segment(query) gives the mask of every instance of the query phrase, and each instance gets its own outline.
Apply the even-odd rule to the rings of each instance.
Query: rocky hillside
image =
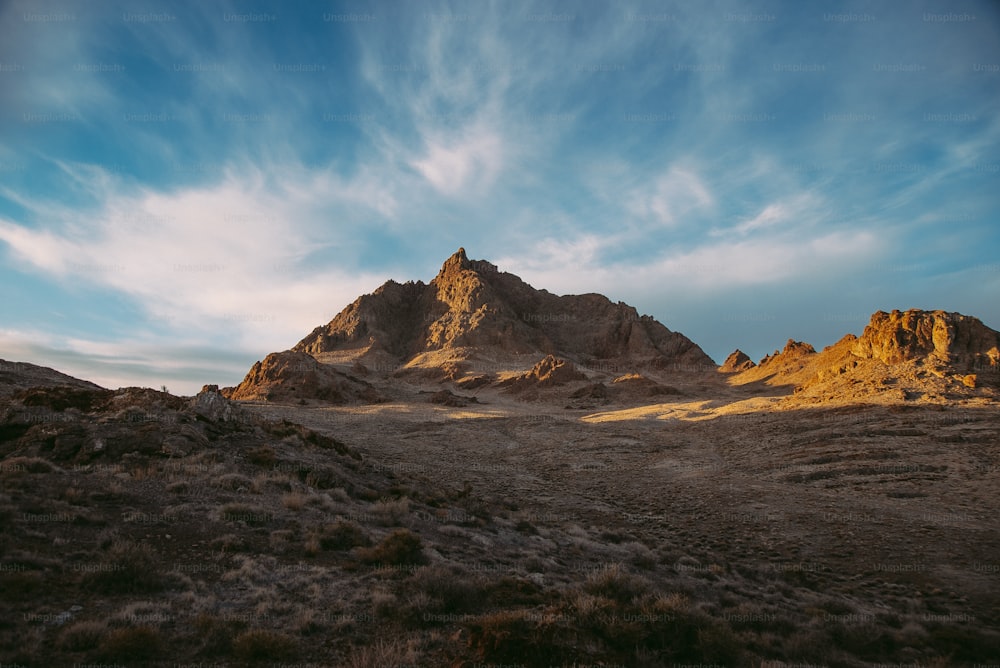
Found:
[[[988,327],[976,318],[952,312],[912,310],[903,312],[895,310],[890,313],[879,311],[873,314],[861,337],[852,345],[851,352],[859,358],[878,360],[886,364],[896,364],[924,358],[930,363],[951,366],[957,371],[973,372],[994,367],[1000,363],[1000,333]]]
[[[62,387],[95,390],[102,389],[97,385],[90,382],[73,377],[50,368],[23,362],[11,362],[4,360],[0,360],[0,396],[8,396],[22,390],[34,387]]]
[[[377,391],[365,381],[343,373],[328,365],[320,363],[310,355],[303,352],[287,351],[268,355],[264,360],[255,363],[242,382],[236,388],[227,388],[223,391],[227,398],[235,400],[259,400],[288,402],[294,400],[307,401],[311,400],[334,404],[342,404],[358,402],[378,402],[381,398]]]
[[[428,284],[388,282],[371,294],[360,297],[325,326],[317,328],[294,347],[295,351],[307,353],[323,361],[362,360],[367,366],[437,366],[447,361],[483,358],[508,359],[512,356],[529,355],[539,359],[550,353],[585,366],[603,360],[617,360],[636,365],[648,364],[664,368],[714,367],[713,361],[695,344],[680,333],[673,332],[649,316],[640,316],[633,307],[596,294],[558,296],[535,288],[484,260],[470,260],[461,248],[445,262],[437,276]]]
[[[1000,388],[1000,334],[975,318],[957,313],[911,309],[907,311],[875,312],[860,337],[850,334],[818,353],[810,345],[789,340],[784,349],[762,359],[757,366],[732,354],[719,371],[732,373],[731,383],[741,385],[756,383],[793,387],[800,398],[814,401],[865,400],[877,396],[891,401],[923,399],[938,401],[975,396],[997,396]]]

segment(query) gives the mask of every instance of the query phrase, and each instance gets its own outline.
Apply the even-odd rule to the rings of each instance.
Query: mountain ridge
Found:
[[[714,361],[695,343],[678,332],[673,332],[649,316],[642,316],[631,306],[594,293],[561,296],[534,288],[513,274],[503,272],[487,260],[470,260],[462,247],[445,261],[431,283],[388,281],[370,294],[361,296],[335,316],[327,325],[316,328],[291,349],[329,360],[387,363],[403,366],[425,366],[486,356],[523,355],[555,355],[583,365],[607,359],[626,360],[630,363],[667,366],[671,363],[715,367]]]

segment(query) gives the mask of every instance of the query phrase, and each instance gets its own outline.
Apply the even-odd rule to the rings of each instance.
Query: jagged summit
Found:
[[[464,247],[460,247],[457,251],[444,262],[435,280],[438,281],[456,272],[465,271],[470,271],[478,273],[490,273],[494,274],[499,273],[497,266],[485,260],[470,260],[467,255]]]
[[[439,272],[428,285],[420,281],[400,284],[390,280],[369,295],[358,298],[326,325],[317,328],[293,348],[325,362],[359,361],[378,367],[434,367],[450,362],[480,358],[501,361],[513,356],[556,354],[580,365],[607,360],[628,365],[650,364],[662,367],[674,365],[714,367],[714,363],[697,345],[648,316],[640,316],[634,308],[620,302],[616,304],[599,294],[557,296],[535,288],[487,261],[470,259],[462,247],[443,263]]]
[[[719,368],[720,372],[727,373],[732,373],[747,370],[755,367],[756,365],[742,350],[736,349],[730,354]]]

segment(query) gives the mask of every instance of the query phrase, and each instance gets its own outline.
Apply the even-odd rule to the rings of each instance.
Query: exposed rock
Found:
[[[456,381],[456,385],[465,390],[473,390],[490,384],[495,381],[495,376],[491,374],[487,374],[485,375],[479,375],[466,378]]]
[[[1000,333],[986,326],[976,318],[957,313],[911,309],[907,311],[876,312],[852,348],[853,354],[864,359],[876,359],[886,364],[895,364],[926,357],[930,362],[942,364],[965,370],[994,367],[1000,363]]]
[[[546,388],[586,379],[585,375],[575,369],[573,365],[565,360],[557,358],[551,355],[547,355],[530,370],[524,373],[502,381],[499,385],[508,389],[513,392],[519,392],[530,389]]]
[[[586,376],[575,369],[571,363],[551,355],[546,355],[529,371],[501,382],[500,386],[509,388],[516,391],[530,387],[534,388],[549,387],[566,384],[578,380],[586,380]]]
[[[247,416],[241,408],[222,395],[219,391],[218,385],[205,385],[196,397],[191,400],[191,407],[198,414],[209,419],[222,422],[241,421],[247,421]]]
[[[428,285],[419,281],[400,284],[390,280],[371,294],[360,297],[325,326],[317,328],[294,347],[295,351],[308,353],[323,361],[363,359],[367,366],[373,360],[385,365],[440,366],[442,360],[467,359],[486,354],[490,359],[503,359],[505,355],[554,354],[585,365],[602,360],[619,360],[633,365],[650,364],[663,368],[679,367],[688,372],[694,368],[715,369],[714,363],[695,343],[623,303],[616,304],[597,294],[558,296],[532,287],[513,274],[503,272],[485,260],[470,260],[462,248],[445,261],[436,277]],[[447,353],[430,357],[429,352]]]
[[[813,354],[816,352],[814,347],[808,343],[793,341],[795,340],[789,338],[781,354],[784,355],[798,355]]]
[[[649,397],[680,394],[679,390],[673,387],[663,385],[640,374],[631,373],[615,378],[612,383],[612,387],[615,391],[616,398]]]
[[[922,397],[939,397],[942,401],[964,397],[996,395],[995,387],[1000,386],[1000,334],[975,318],[956,313],[912,310],[874,313],[860,338],[850,333],[818,354],[810,345],[789,340],[782,352],[765,357],[760,365],[734,374],[730,382],[741,384],[757,382],[793,387],[799,398],[808,401],[851,400],[866,401],[876,397],[891,401],[902,401]]]
[[[472,403],[478,403],[477,397],[470,397],[453,394],[450,390],[444,389],[430,395],[429,403],[453,407],[464,407]]]
[[[737,348],[730,354],[719,368],[719,371],[725,373],[734,373],[746,370],[757,366],[747,355]]]
[[[563,384],[574,381],[586,379],[585,375],[574,368],[572,364],[564,360],[548,355],[537,363],[527,375],[536,381],[539,386],[544,387]]]
[[[369,402],[380,402],[381,398],[369,383],[347,375],[326,364],[322,364],[305,352],[286,351],[271,354],[254,365],[244,379],[226,398],[234,400],[259,400],[285,402],[301,400],[313,400],[335,404],[344,404],[358,401]]]

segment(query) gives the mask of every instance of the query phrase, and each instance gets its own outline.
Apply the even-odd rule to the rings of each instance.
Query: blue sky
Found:
[[[1000,11],[992,2],[592,2],[344,3],[330,2],[14,2],[0,3],[0,357],[49,365],[111,387],[137,383],[189,394],[205,383],[233,384],[266,353],[285,349],[387,278],[428,280],[458,246],[554,293],[598,292],[631,304],[695,340],[719,362],[736,346],[757,359],[792,337],[822,347],[861,329],[875,309],[940,308],[974,315],[1000,329]]]

